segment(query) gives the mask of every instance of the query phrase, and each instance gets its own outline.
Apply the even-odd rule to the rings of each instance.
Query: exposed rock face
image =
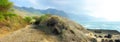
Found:
[[[84,34],[91,33],[85,29],[80,25],[68,20],[64,18],[61,18],[57,16],[50,16],[48,20],[44,21],[44,23],[42,23],[42,25],[41,24],[41,22],[39,26],[42,26],[44,25],[45,26],[49,28],[45,28],[43,29],[47,29],[51,31],[44,31],[51,34],[52,34],[56,36],[60,39],[61,42],[89,42],[90,40],[90,38],[86,35]]]
[[[97,39],[97,42],[120,42],[120,32],[119,32],[115,30],[108,30],[96,29],[88,29],[88,31],[90,31],[94,33],[95,39]]]

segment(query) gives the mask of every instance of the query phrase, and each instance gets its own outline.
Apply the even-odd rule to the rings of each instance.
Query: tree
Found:
[[[0,12],[6,12],[13,6],[12,2],[9,2],[9,0],[0,0]]]

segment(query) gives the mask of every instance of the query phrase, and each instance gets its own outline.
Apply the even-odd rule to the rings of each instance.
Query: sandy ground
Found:
[[[35,26],[31,25],[33,26],[29,25],[27,27],[14,32],[4,37],[0,38],[0,42],[58,42],[57,36],[56,38],[54,35],[45,34],[44,32],[37,30],[33,28]]]

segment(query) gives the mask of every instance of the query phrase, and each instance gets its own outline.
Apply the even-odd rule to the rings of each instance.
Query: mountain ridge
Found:
[[[68,14],[63,11],[50,8],[43,10],[37,9],[31,8],[33,7],[28,8],[26,7],[22,7],[14,6],[14,9],[20,11],[26,11],[24,12],[33,13],[31,14],[26,14],[29,15],[34,15],[32,14],[36,15],[40,15],[47,14],[56,15],[64,17],[70,17],[66,15]]]
[[[31,15],[29,16],[33,15],[32,16],[34,15],[35,16],[47,14],[55,15],[64,17],[72,20],[79,23],[81,21],[96,21],[94,20],[100,21],[98,20],[99,18],[94,17],[84,14],[75,14],[70,12],[66,12],[62,10],[52,8],[44,9],[45,10],[39,9],[35,9],[31,7],[27,8],[29,7],[24,7],[14,6],[15,11],[18,11],[14,13],[21,13],[21,11],[23,15],[27,16]]]

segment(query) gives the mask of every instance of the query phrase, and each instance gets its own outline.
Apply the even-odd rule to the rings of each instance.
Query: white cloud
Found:
[[[63,10],[67,12],[74,13],[79,15],[80,14],[86,14],[99,18],[103,18],[108,20],[109,21],[120,21],[120,11],[119,13],[120,9],[120,5],[118,4],[120,4],[120,0],[19,0],[15,2],[19,4],[15,4],[15,5],[24,6],[22,5],[26,6],[30,6],[36,8],[43,9],[52,8],[50,7],[57,9]],[[21,3],[27,2],[31,4],[27,5],[29,4],[22,4],[17,2],[23,2]]]
[[[60,5],[67,5],[71,3],[71,1],[67,0],[51,0],[52,3]]]
[[[86,0],[86,5],[84,9],[92,12],[87,13],[89,14],[89,15],[100,18],[104,18],[108,20],[109,21],[120,21],[120,7],[119,3],[120,5],[120,0]]]
[[[39,6],[39,3],[38,2],[40,1],[36,0],[29,0],[27,1],[36,6]]]

